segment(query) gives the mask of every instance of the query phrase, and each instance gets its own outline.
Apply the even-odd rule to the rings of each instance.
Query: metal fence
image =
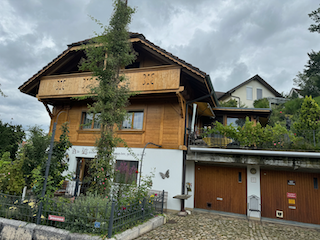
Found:
[[[137,224],[155,216],[156,212],[155,205],[155,198],[145,198],[141,200],[131,201],[116,202],[112,200],[99,198],[92,195],[79,197],[73,200],[64,198],[46,198],[41,201],[33,197],[27,197],[23,200],[20,196],[0,194],[0,216],[6,218],[19,220],[37,224],[37,217],[40,218],[40,224],[68,230],[72,232],[85,233],[90,233],[108,236],[110,238],[114,234],[125,230]],[[41,205],[43,211],[39,211]],[[163,213],[163,208],[159,210]]]
[[[222,134],[216,133],[212,133],[208,134],[204,131],[197,134],[193,133],[189,135],[189,145],[195,145],[211,147],[216,148],[245,148],[249,147],[257,149],[286,150],[320,151],[320,130],[291,130],[288,134],[284,134],[276,136],[273,136],[272,140],[267,142],[260,142],[258,141],[253,143],[249,146],[242,142],[229,138]]]

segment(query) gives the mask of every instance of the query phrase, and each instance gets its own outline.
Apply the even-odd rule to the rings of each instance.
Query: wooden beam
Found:
[[[180,104],[180,109],[181,113],[180,114],[183,119],[185,116],[185,105],[186,101],[185,100],[179,91],[178,93],[177,91],[176,95],[178,96],[179,106]]]
[[[47,104],[47,103],[41,101],[45,107],[51,119],[53,119],[54,116],[51,112]]]

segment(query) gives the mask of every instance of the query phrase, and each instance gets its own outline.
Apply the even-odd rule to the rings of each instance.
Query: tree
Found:
[[[308,96],[316,97],[320,95],[320,52],[316,52],[312,50],[312,52],[308,53],[309,59],[305,69],[304,69],[302,73],[300,71],[297,76],[294,80],[295,84],[302,90],[301,94],[304,96],[310,95]],[[309,28],[307,29],[311,32],[316,32],[320,33],[320,8],[316,9],[318,10],[312,11],[309,15],[308,13],[309,17],[317,24],[311,24]]]
[[[261,98],[263,99],[259,99],[255,100],[253,104],[255,108],[268,108],[270,107],[269,102],[267,98]]]
[[[7,97],[2,91],[0,88],[0,96]],[[0,85],[1,87],[1,83]]]
[[[89,97],[93,99],[94,103],[89,106],[89,111],[98,116],[97,119],[101,125],[101,131],[100,138],[96,140],[97,154],[96,158],[91,167],[92,171],[92,188],[100,193],[107,193],[111,188],[111,180],[114,173],[114,160],[112,154],[115,148],[122,140],[114,135],[115,125],[120,127],[127,114],[125,108],[128,103],[128,99],[131,95],[124,75],[120,73],[121,68],[130,64],[135,60],[136,56],[129,40],[128,25],[131,21],[131,16],[134,12],[134,9],[128,7],[124,1],[118,0],[114,0],[114,11],[108,27],[104,26],[97,19],[91,18],[98,23],[103,30],[101,34],[99,34],[88,44],[84,46],[87,58],[82,62],[80,70],[90,70],[98,83],[96,87],[91,88]]]
[[[301,89],[301,94],[304,96],[310,95],[308,96],[316,97],[320,95],[320,52],[316,52],[312,51],[311,53],[308,53],[309,59],[305,69],[304,69],[302,73],[300,71],[297,76],[294,80],[295,84]]]
[[[311,32],[316,32],[320,33],[320,8],[316,9],[318,10],[313,11],[309,14],[307,15],[316,23],[318,24],[311,24],[309,28],[307,29]]]
[[[320,124],[319,120],[320,114],[320,108],[318,104],[313,100],[311,96],[306,96],[302,104],[298,120],[294,123],[294,128],[299,131],[310,130],[316,130],[320,129]]]
[[[7,194],[17,194],[22,192],[23,188],[25,185],[25,180],[24,182],[22,167],[23,161],[19,158],[14,161],[10,158],[10,154],[9,152],[5,152],[2,156],[2,158],[0,155],[0,191]]]
[[[20,144],[21,144],[24,137],[25,137],[25,133],[23,129],[22,130],[22,125],[14,125],[6,123],[3,123],[0,119],[0,156],[6,152],[10,152],[10,158],[15,160],[15,156]]]
[[[229,99],[229,100],[225,102],[221,102],[220,100],[219,105],[222,107],[237,107],[238,105],[238,104],[237,100],[233,99]]]
[[[240,103],[240,107],[237,100],[235,99],[229,99],[228,101],[224,102],[220,101],[219,104],[222,107],[238,107],[239,105],[239,108],[245,108],[248,107],[244,104],[241,104],[241,101]]]
[[[36,194],[41,194],[44,178],[46,166],[48,155],[48,151],[50,143],[50,136],[37,126],[29,128],[30,136],[25,145],[24,145],[22,158],[23,162],[22,169],[25,180],[28,187],[33,187]],[[61,175],[69,167],[65,159],[66,152],[71,146],[68,136],[68,132],[69,132],[67,123],[64,123],[61,127],[62,132],[60,136],[59,141],[54,143],[49,173],[47,188],[47,193],[53,194],[56,189],[62,184],[65,177]]]

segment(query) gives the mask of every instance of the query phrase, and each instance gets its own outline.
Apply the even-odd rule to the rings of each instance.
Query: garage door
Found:
[[[320,173],[311,173],[287,171],[262,170],[261,171],[261,193],[262,217],[274,218],[278,218],[286,220],[294,221],[317,224],[320,224],[320,194],[319,187]]]
[[[197,208],[213,210],[229,212],[242,214],[246,214],[246,168],[234,168],[217,166],[196,164],[195,171],[195,208]]]

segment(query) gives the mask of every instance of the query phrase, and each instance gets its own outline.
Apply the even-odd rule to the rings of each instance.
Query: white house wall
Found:
[[[185,207],[188,208],[193,209],[194,207],[194,195],[195,177],[195,165],[194,161],[187,161],[186,166],[186,184],[187,182],[191,183],[192,187],[191,186],[192,191],[188,193],[191,197],[185,201]],[[186,189],[184,190],[186,191]],[[188,192],[184,192],[186,193]]]
[[[260,167],[256,165],[248,165],[247,168],[247,195],[248,199],[251,195],[254,195],[258,197],[260,202],[260,208],[261,206],[261,199],[260,180]],[[261,217],[259,212],[250,212],[250,214],[248,209],[247,212],[248,210],[247,214],[251,217],[255,218],[259,218]],[[254,174],[252,174],[249,170],[253,168],[256,169],[256,173]],[[249,202],[249,199],[246,201]]]
[[[176,210],[180,210],[180,201],[172,197],[181,193],[182,167],[183,151],[181,150],[160,149],[150,148],[146,148],[145,151],[142,164],[142,177],[149,175],[153,175],[152,179],[153,183],[152,190],[164,190],[168,192],[168,196],[167,209]],[[69,167],[68,169],[69,173],[75,173],[77,165],[77,158],[95,158],[96,153],[95,147],[89,146],[74,146],[68,150],[69,160]],[[114,154],[117,160],[135,161],[139,161],[139,170],[140,172],[140,167],[143,148],[133,148],[130,150],[134,153],[135,157],[125,148],[116,148]],[[165,173],[169,169],[169,178],[162,179],[160,172]]]
[[[255,80],[254,80],[241,87],[234,92],[233,92],[231,97],[228,98],[223,100],[224,103],[230,99],[236,99],[238,102],[238,98],[233,98],[232,96],[235,96],[240,98],[240,100],[241,104],[245,104],[248,108],[254,108],[253,103],[256,99],[257,101],[257,88],[260,89],[262,89],[262,98],[273,97],[275,97],[275,95],[269,90],[259,82]],[[247,100],[246,91],[246,87],[249,87],[247,86],[252,87],[252,100]]]

